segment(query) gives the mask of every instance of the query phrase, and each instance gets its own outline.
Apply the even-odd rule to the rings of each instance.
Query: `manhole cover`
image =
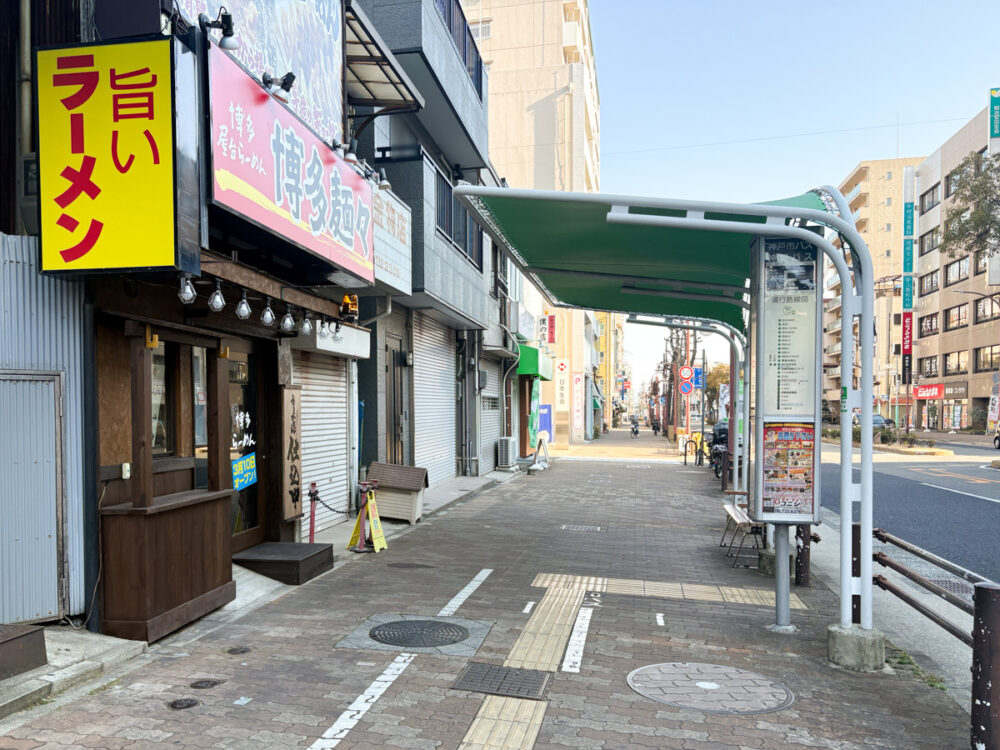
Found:
[[[756,714],[773,712],[789,707],[795,698],[787,687],[765,676],[736,668],[719,665],[699,663],[662,663],[639,668],[630,673],[627,679],[629,686],[638,693],[653,700],[670,705],[715,714]]]
[[[197,680],[191,683],[189,687],[200,690],[213,688],[221,684],[221,681],[212,679],[200,679],[202,680]]]
[[[457,624],[432,620],[402,620],[385,623],[372,628],[369,632],[369,637],[378,642],[401,647],[434,647],[445,646],[466,640],[470,635],[467,629]]]
[[[226,653],[233,655],[239,655],[249,653],[251,649],[245,646],[236,646],[228,649]]]
[[[419,563],[403,562],[397,562],[395,563],[389,563],[388,567],[407,569],[432,568],[437,566]]]
[[[199,705],[199,701],[192,698],[184,698],[182,699],[178,699],[173,701],[168,704],[171,709],[179,710],[188,709],[193,707]]]
[[[957,595],[971,598],[974,594],[974,587],[966,582],[952,579],[928,579],[933,583],[949,592]]]
[[[602,527],[598,526],[575,524],[564,524],[560,526],[562,530],[592,532],[600,532]]]
[[[552,673],[546,671],[505,667],[484,663],[470,662],[458,677],[451,688],[496,695],[541,700]]]

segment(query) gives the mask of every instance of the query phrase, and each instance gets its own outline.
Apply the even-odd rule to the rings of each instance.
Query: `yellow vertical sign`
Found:
[[[388,549],[377,508],[374,491],[370,490],[367,492],[366,513],[368,526],[367,531],[371,539],[373,551],[377,553],[380,549]],[[348,549],[356,547],[360,541],[360,531],[362,516],[360,513],[348,544]]]
[[[39,182],[42,271],[71,271],[175,266],[173,91],[171,38],[150,41],[93,45],[38,51],[36,55]]]

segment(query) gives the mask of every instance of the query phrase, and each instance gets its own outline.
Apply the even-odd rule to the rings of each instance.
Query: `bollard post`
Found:
[[[861,527],[860,523],[852,523],[852,557],[851,561],[852,573],[852,578],[859,579],[861,575],[861,561],[860,557],[861,539]],[[861,624],[861,599],[860,595],[852,595],[852,624]]]
[[[729,455],[728,450],[723,450],[721,459],[722,463],[721,488],[723,492],[728,491],[729,465]]]
[[[315,482],[312,482],[308,493],[311,505],[309,528],[309,542],[310,544],[314,543],[315,529],[316,506],[318,499],[318,491]]]
[[[974,611],[972,663],[971,747],[977,750],[1000,750],[1000,640],[1000,585],[989,582],[976,584],[974,594]]]

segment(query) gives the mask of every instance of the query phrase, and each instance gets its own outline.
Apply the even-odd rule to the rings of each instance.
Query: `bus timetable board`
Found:
[[[805,240],[778,238],[758,238],[754,243],[751,323],[756,377],[752,449],[753,489],[750,506],[754,521],[787,524],[819,523],[821,398],[821,250]]]

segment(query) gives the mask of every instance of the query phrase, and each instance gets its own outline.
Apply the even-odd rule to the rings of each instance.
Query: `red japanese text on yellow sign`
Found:
[[[42,267],[45,272],[171,266],[175,264],[171,41],[161,40],[44,50],[37,53],[39,166],[42,248]]]

